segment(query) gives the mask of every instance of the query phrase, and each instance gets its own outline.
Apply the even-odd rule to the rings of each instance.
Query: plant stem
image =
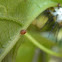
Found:
[[[25,36],[36,46],[45,52],[51,55],[55,56],[62,57],[62,54],[57,53],[52,51],[53,50],[49,50],[49,49],[45,47],[37,41],[28,33],[26,33]]]

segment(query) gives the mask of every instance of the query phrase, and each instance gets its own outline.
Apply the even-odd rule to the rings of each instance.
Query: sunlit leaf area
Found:
[[[0,0],[0,62],[62,62],[62,0]]]

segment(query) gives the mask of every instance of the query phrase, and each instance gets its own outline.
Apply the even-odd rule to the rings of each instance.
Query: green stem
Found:
[[[37,42],[29,33],[26,33],[25,35],[32,43],[45,52],[51,55],[59,57],[62,57],[62,54],[57,53],[52,51],[53,50],[50,50],[39,43],[38,44],[38,40]]]

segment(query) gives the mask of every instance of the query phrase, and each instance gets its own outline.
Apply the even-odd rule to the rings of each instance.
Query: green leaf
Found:
[[[23,43],[21,44],[17,53],[17,57],[15,58],[17,58],[16,62],[32,62],[33,60],[34,55],[36,47],[33,45],[35,44],[33,44],[30,42],[28,41],[31,41],[24,36],[22,37],[20,38],[19,42],[20,41],[22,40],[20,39],[22,38]]]
[[[58,2],[58,3],[62,4],[62,0],[53,0],[54,2]]]
[[[50,0],[44,0],[46,1],[42,0],[25,0],[27,1],[23,0],[0,0],[0,61],[2,61],[2,60],[8,53],[13,47],[17,42],[19,40],[20,36],[20,31],[23,29],[27,29],[28,27],[37,16],[47,8],[53,6],[57,5],[56,4],[56,3]]]

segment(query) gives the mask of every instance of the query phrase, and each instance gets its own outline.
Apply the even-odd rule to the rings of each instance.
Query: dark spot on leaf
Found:
[[[20,33],[22,35],[24,35],[26,32],[26,30],[21,30]]]

